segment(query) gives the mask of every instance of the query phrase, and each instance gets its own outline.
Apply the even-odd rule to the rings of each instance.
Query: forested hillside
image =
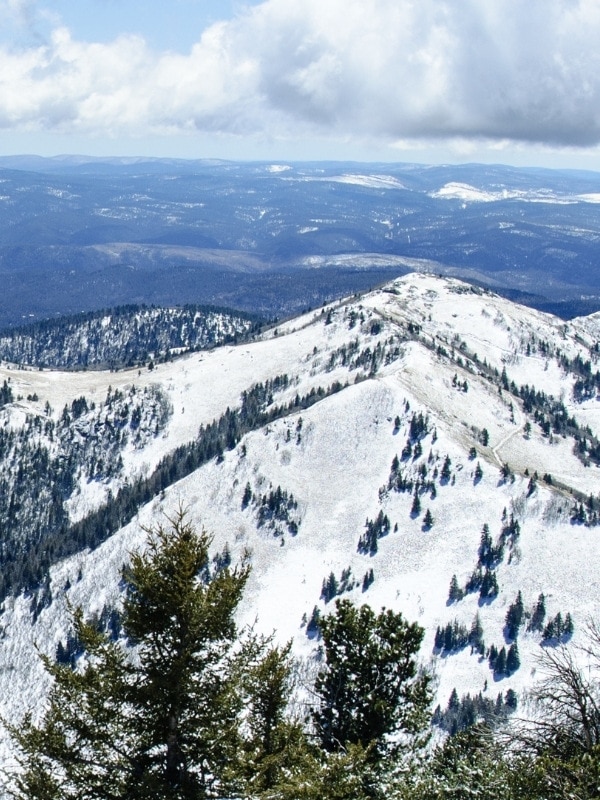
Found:
[[[114,369],[146,365],[151,361],[163,360],[186,352],[203,349],[242,340],[260,329],[260,320],[255,316],[241,312],[207,306],[188,306],[161,308],[130,305],[104,311],[90,312],[35,323],[8,330],[0,334],[0,360],[22,365],[60,369]]]

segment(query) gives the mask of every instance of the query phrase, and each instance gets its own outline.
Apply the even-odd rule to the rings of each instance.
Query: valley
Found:
[[[374,288],[411,271],[433,272],[486,286],[517,301],[568,318],[600,309],[600,283],[597,261],[599,187],[597,173],[477,165],[359,164],[350,162],[280,163],[163,159],[23,158],[0,157],[0,277],[4,291],[0,308],[0,329],[130,304],[168,305],[190,303],[235,308],[270,318],[294,316],[337,299]]]

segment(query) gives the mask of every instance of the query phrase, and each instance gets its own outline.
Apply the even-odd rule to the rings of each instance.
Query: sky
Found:
[[[258,160],[343,160],[436,163],[477,162],[600,170],[600,2],[593,0],[216,0],[0,0],[0,154],[140,156]]]

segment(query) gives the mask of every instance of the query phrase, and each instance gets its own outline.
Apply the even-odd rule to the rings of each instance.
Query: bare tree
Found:
[[[529,694],[526,718],[520,720],[510,734],[512,750],[531,758],[546,790],[543,797],[576,800],[585,800],[598,797],[597,790],[600,773],[600,629],[596,623],[588,623],[584,644],[576,646],[565,645],[554,648],[545,648],[539,659],[539,667],[542,677]]]

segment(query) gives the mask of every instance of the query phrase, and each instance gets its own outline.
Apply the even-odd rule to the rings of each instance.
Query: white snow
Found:
[[[561,194],[549,189],[525,190],[512,189],[504,187],[493,190],[487,190],[475,187],[469,184],[458,182],[449,182],[436,191],[429,193],[432,198],[443,199],[458,199],[467,202],[476,202],[489,203],[504,200],[518,200],[523,202],[563,204],[588,203],[596,204],[600,202],[600,193]]]
[[[32,625],[28,597],[9,598],[2,619],[4,637],[0,655],[0,711],[12,720],[30,707],[41,709],[47,685],[34,645],[51,654],[68,629],[67,600],[92,612],[119,601],[119,571],[132,549],[144,545],[144,528],[183,505],[197,524],[214,533],[215,552],[228,543],[235,560],[250,550],[252,573],[240,615],[240,624],[252,624],[284,641],[293,639],[296,654],[311,659],[317,643],[307,638],[301,621],[317,604],[325,613],[333,606],[320,599],[322,580],[350,566],[358,585],[350,595],[356,602],[397,609],[426,628],[422,659],[430,662],[435,629],[455,619],[468,626],[479,611],[486,644],[506,645],[503,630],[507,608],[521,589],[527,609],[545,592],[549,619],[559,611],[573,613],[578,640],[588,618],[600,613],[600,538],[596,529],[570,523],[571,498],[540,480],[529,494],[529,475],[547,473],[582,492],[598,494],[599,469],[585,466],[573,454],[573,441],[554,436],[551,443],[534,423],[528,436],[523,429],[527,418],[518,400],[497,388],[476,366],[485,363],[519,385],[528,384],[564,400],[569,412],[600,435],[600,402],[596,398],[577,405],[571,398],[573,377],[563,373],[554,357],[542,354],[542,340],[567,355],[587,357],[600,326],[596,317],[566,323],[456,281],[413,273],[361,298],[343,301],[283,323],[256,342],[190,355],[148,371],[60,373],[0,367],[0,381],[9,377],[15,394],[38,394],[38,403],[23,402],[10,423],[17,426],[25,409],[38,413],[48,400],[56,415],[77,396],[103,399],[109,384],[114,388],[160,383],[175,408],[166,432],[141,451],[126,450],[124,460],[129,474],[144,474],[177,445],[194,439],[199,427],[239,404],[240,393],[255,383],[286,372],[293,385],[274,402],[286,402],[315,388],[346,380],[350,386],[310,407],[248,434],[220,463],[210,462],[141,509],[137,518],[92,553],[82,553],[52,568],[52,602]],[[459,694],[483,690],[491,698],[511,687],[520,692],[534,681],[540,636],[522,632],[518,638],[522,667],[511,677],[496,681],[487,662],[466,650],[433,659],[439,701],[444,705],[455,686]],[[494,540],[499,534],[504,510],[519,520],[522,532],[509,560],[507,553],[497,572],[500,591],[496,600],[480,604],[477,592],[450,607],[446,602],[453,573],[463,585],[474,569],[483,523],[488,523]],[[386,490],[392,460],[404,447],[412,412],[430,415],[421,458],[402,462],[405,473],[415,477],[422,463],[431,472],[450,456],[454,482],[435,481],[437,497],[423,494],[421,516],[411,518],[412,494]],[[257,497],[278,486],[295,496],[300,517],[298,535],[275,536],[266,528],[258,528],[254,505],[242,509],[241,499],[247,482]],[[401,354],[371,377],[368,367],[350,371],[339,362],[328,372],[331,355],[358,338],[360,351],[388,342],[393,336]],[[374,555],[359,553],[356,546],[368,520],[382,510],[393,524]],[[93,486],[71,501],[74,517],[93,507],[102,494]],[[364,573],[372,567],[376,580],[366,593],[360,590]],[[429,507],[436,521],[430,530],[423,530],[423,514]],[[500,465],[508,462],[516,476],[503,482]],[[420,339],[406,338],[407,324],[420,326]],[[482,447],[479,436],[484,427],[489,432],[489,447]],[[453,385],[454,375],[469,385],[467,393]],[[480,482],[473,479],[477,461],[484,471]]]
[[[290,178],[285,178],[285,180],[301,181],[305,182],[312,181],[347,184],[361,186],[365,188],[380,189],[407,189],[396,177],[380,174],[373,174],[367,175],[360,173],[345,173],[340,175],[318,176],[312,175]]]

